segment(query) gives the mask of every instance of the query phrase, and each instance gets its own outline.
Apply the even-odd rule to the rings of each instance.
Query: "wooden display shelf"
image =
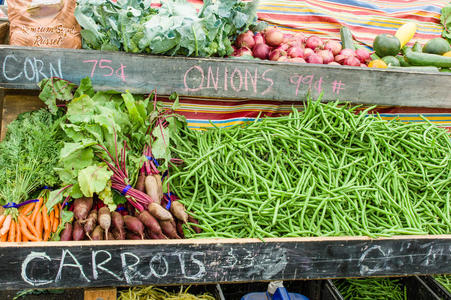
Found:
[[[225,99],[250,99],[288,101],[302,101],[309,92],[315,97],[323,93],[323,101],[340,100],[368,104],[451,108],[451,94],[447,87],[451,86],[451,73],[423,73],[406,69],[381,69],[339,66],[285,63],[281,62],[211,58],[168,57],[126,53],[83,50],[38,48],[7,46],[2,45],[0,49],[0,62],[2,69],[0,76],[0,88],[19,89],[38,89],[37,83],[47,77],[59,77],[78,84],[82,78],[91,77],[95,88],[99,90],[129,90],[133,93],[145,94],[156,88],[159,94],[166,95],[176,91],[179,95]]]
[[[451,273],[451,234],[438,236],[399,236],[390,238],[372,239],[365,237],[284,238],[268,239],[263,242],[256,239],[208,239],[186,240],[102,241],[21,243],[0,243],[0,289],[94,287],[106,286],[163,285],[199,283],[229,283],[259,281],[356,277],[422,275]]]
[[[399,236],[390,238],[372,239],[366,237],[288,238],[268,239],[264,242],[254,239],[229,239],[120,241],[20,243],[0,243],[0,289],[86,287],[184,284],[195,283],[238,282],[380,276],[430,275],[451,273],[451,235],[434,236]],[[322,92],[324,101],[344,100],[364,104],[392,105],[451,108],[451,73],[420,73],[407,70],[394,70],[371,69],[338,66],[281,63],[268,61],[247,61],[228,59],[207,59],[142,55],[116,52],[0,46],[0,108],[0,141],[7,125],[18,113],[42,107],[42,102],[36,97],[39,81],[46,77],[57,76],[78,84],[82,78],[91,77],[96,90],[129,90],[134,93],[146,94],[156,88],[159,94],[166,95],[176,92],[182,96],[204,97],[222,99],[250,99],[288,101],[302,101],[309,91],[316,97]]]

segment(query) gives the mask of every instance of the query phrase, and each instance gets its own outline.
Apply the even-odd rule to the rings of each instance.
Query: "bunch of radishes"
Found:
[[[71,223],[67,223],[60,236],[60,241],[98,240],[119,240],[162,239],[177,239],[184,238],[183,229],[182,225],[188,222],[197,224],[198,222],[190,216],[185,213],[183,205],[174,198],[171,201],[171,205],[165,214],[157,214],[158,218],[154,217],[151,212],[155,209],[156,203],[151,203],[148,209],[140,212],[127,202],[126,207],[122,207],[122,210],[112,212],[99,200],[95,200],[91,197],[76,198],[68,208],[74,212],[75,220]],[[192,225],[192,229],[198,233],[202,231],[197,227]],[[178,219],[175,215],[179,215]]]
[[[366,67],[370,60],[370,53],[364,49],[350,50],[352,49],[342,49],[342,45],[339,41],[331,40],[325,41],[314,35],[307,37],[303,33],[289,34],[284,34],[278,27],[270,27],[263,31],[255,34],[251,31],[238,35],[236,42],[236,49],[233,56],[239,56],[250,55],[256,58],[278,61],[320,64],[358,66]]]

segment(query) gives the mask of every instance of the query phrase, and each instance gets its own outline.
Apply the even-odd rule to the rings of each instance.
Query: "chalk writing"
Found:
[[[109,269],[107,269],[104,265],[111,261],[112,257],[111,253],[107,251],[103,250],[98,250],[96,251],[92,251],[92,269],[93,279],[96,280],[99,278],[99,274],[98,270],[100,270],[108,274],[109,274],[118,280],[122,280],[122,277],[116,274]],[[106,254],[108,258],[104,260],[100,263],[97,262],[97,255],[100,254]]]
[[[305,91],[310,91],[314,90],[318,93],[322,93],[322,89],[323,77],[315,78],[315,76],[311,74],[310,75],[294,74],[294,75],[290,77],[290,83],[295,85],[296,86],[295,91],[295,96],[298,96],[300,88]]]
[[[339,94],[341,90],[345,90],[344,89],[345,84],[340,80],[334,80],[332,84],[332,87],[333,93]]]
[[[105,71],[102,75],[105,77],[109,77],[115,75],[119,78],[124,82],[126,82],[127,75],[126,77],[125,73],[125,70],[126,66],[121,63],[119,67],[115,70],[111,65],[112,64],[112,60],[102,59],[98,60],[94,59],[90,60],[84,60],[83,63],[92,63],[92,66],[90,76],[92,78],[94,77],[97,67]]]
[[[32,251],[25,259],[22,264],[21,271],[21,276],[24,281],[29,284],[33,286],[39,286],[48,284],[52,282],[54,281],[52,280],[36,279],[31,279],[28,274],[27,272],[27,268],[31,261],[38,259],[51,261],[51,258],[44,252],[34,252]]]
[[[227,66],[223,67],[219,67],[194,65],[194,66],[189,67],[183,76],[183,81],[184,91],[193,93],[205,90],[212,90],[216,91],[220,90],[225,91],[232,91],[236,93],[245,92],[250,92],[255,95],[264,95],[271,92],[275,83],[274,79],[271,76],[275,75],[271,73],[272,69],[266,68],[259,69],[259,68],[236,67],[230,70]]]
[[[4,78],[8,81],[13,81],[24,80],[31,82],[37,83],[46,78],[55,77],[63,78],[62,68],[60,59],[58,59],[54,62],[47,61],[33,57],[18,57],[13,54],[9,54],[4,57],[2,65],[2,74]]]
[[[89,283],[93,280],[105,280],[105,275],[118,281],[124,281],[128,284],[140,284],[144,280],[148,280],[153,276],[159,279],[174,275],[174,272],[182,275],[183,278],[190,280],[200,280],[206,275],[205,258],[205,253],[198,251],[178,251],[171,253],[158,253],[144,257],[131,251],[124,251],[120,253],[118,257],[114,257],[111,252],[103,249],[91,251],[91,255],[90,266],[86,260],[81,260],[68,249],[62,249],[59,257],[51,257],[45,252],[37,252],[31,251],[24,260],[21,267],[21,276],[23,280],[30,285],[35,286],[40,286],[52,283],[58,283],[65,280],[74,279],[74,274],[78,274],[81,281]],[[58,267],[55,275],[50,278],[35,278],[30,275],[30,270],[35,270],[38,266],[42,267],[42,263],[37,263],[43,260],[48,261],[47,268],[51,269],[52,265],[57,263]],[[85,271],[90,268],[92,276],[88,276]],[[119,258],[121,269],[118,270],[117,266],[118,258]],[[171,267],[173,272],[170,275]]]
[[[63,249],[62,251],[62,255],[57,275],[56,274],[55,282],[57,282],[61,281],[63,268],[66,267],[76,268],[78,269],[80,273],[80,277],[90,283],[90,279],[88,279],[84,272],[83,266],[82,266],[74,255],[67,249]],[[67,263],[65,262],[66,256],[68,254],[74,263]]]
[[[151,245],[143,244],[114,246],[94,245],[88,247],[71,246],[61,247],[36,247],[22,248],[18,255],[11,256],[5,253],[8,247],[0,247],[0,252],[5,258],[0,265],[0,288],[14,284],[14,288],[39,287],[52,287],[159,284],[164,283],[172,284],[233,281],[266,280],[382,276],[409,274],[431,274],[448,273],[451,262],[451,246],[448,239],[429,239],[348,240],[272,242],[208,243],[157,244]],[[10,272],[12,259],[20,260],[18,274]]]

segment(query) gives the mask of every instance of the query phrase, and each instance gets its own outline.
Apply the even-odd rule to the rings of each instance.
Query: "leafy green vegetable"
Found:
[[[85,197],[92,197],[96,193],[100,193],[104,191],[110,178],[113,174],[113,172],[109,171],[106,164],[98,164],[100,165],[90,166],[79,171],[78,174],[78,181],[80,188],[82,192]]]
[[[157,10],[150,8],[150,0],[143,1],[133,0],[118,0],[116,3],[112,1],[92,0],[79,1],[74,14],[78,22],[82,28],[81,34],[83,39],[83,48],[102,50],[121,50],[129,52],[140,52],[137,46],[139,40],[143,35],[143,24],[156,14]]]
[[[65,135],[60,125],[65,119],[60,112],[54,116],[44,108],[38,111],[23,113],[14,121],[9,125],[6,137],[0,144],[0,204],[4,204],[8,202],[14,202],[19,203],[30,198],[36,189],[45,186],[56,186],[59,182],[58,173],[52,168],[57,165],[59,153],[63,146]]]
[[[40,92],[39,98],[45,102],[49,108],[50,112],[54,113],[57,111],[56,100],[67,101],[72,100],[73,96],[72,91],[74,89],[75,85],[67,81],[53,78],[49,78],[43,80],[38,84],[41,89],[41,94]]]
[[[442,33],[442,36],[448,40],[451,44],[451,4],[449,4],[449,5],[443,8],[442,7],[441,16],[441,23],[444,27],[444,29]]]
[[[119,50],[128,52],[208,57],[230,55],[233,51],[230,41],[235,39],[237,35],[251,28],[260,29],[264,24],[258,24],[256,12],[257,1],[243,2],[238,0],[218,1],[206,0],[198,13],[191,3],[184,0],[172,0],[164,2],[159,10],[150,8],[150,1],[139,2],[135,0],[119,0],[116,4],[110,1],[88,0],[78,1],[75,15],[82,28],[83,48],[106,50]]]
[[[66,223],[72,222],[73,218],[73,214],[74,215],[72,211],[64,210],[62,210],[61,213],[61,222],[58,227],[56,232],[52,235],[52,241],[59,241],[60,239],[60,234],[65,227]]]
[[[58,92],[48,93],[48,89],[54,91],[49,84],[41,83],[48,88],[39,95],[44,102],[52,104],[54,99],[60,99],[69,94],[73,95],[73,99],[67,104],[66,121],[60,127],[65,135],[65,143],[60,147],[59,160],[55,169],[63,186],[68,187],[64,191],[60,190],[52,192],[48,200],[53,205],[62,201],[64,197],[78,198],[82,196],[91,197],[95,194],[109,206],[110,210],[114,210],[116,204],[125,202],[125,198],[112,190],[111,178],[113,174],[105,162],[115,165],[122,148],[126,146],[127,152],[125,163],[128,174],[127,179],[129,184],[133,185],[146,158],[143,154],[144,147],[152,141],[153,157],[165,160],[161,168],[167,168],[171,155],[168,146],[172,135],[181,123],[180,117],[170,112],[164,113],[164,119],[168,126],[164,128],[160,119],[162,112],[157,104],[154,111],[154,94],[147,98],[132,95],[128,91],[122,94],[112,91],[94,93],[90,79],[86,78],[81,81],[80,85],[74,92],[74,88],[61,90],[62,96]],[[50,83],[60,86],[64,82],[54,78]],[[178,98],[175,94],[171,96],[177,106]]]

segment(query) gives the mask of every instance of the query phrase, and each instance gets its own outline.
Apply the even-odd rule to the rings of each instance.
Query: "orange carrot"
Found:
[[[44,231],[44,235],[43,240],[46,241],[49,239],[51,231],[50,217],[49,216],[47,213],[47,209],[45,205],[45,203],[42,210],[42,215]]]
[[[37,214],[36,220],[35,224],[34,224],[38,234],[37,237],[40,239],[42,239],[43,229],[42,214],[41,212]],[[42,210],[43,212],[43,209]]]
[[[54,234],[57,230],[58,226],[60,222],[60,219],[55,217],[54,220],[53,224],[52,225],[52,230],[51,230]]]
[[[53,225],[54,221],[55,223],[55,216],[54,211],[53,209],[50,213],[49,217],[50,221],[50,227],[52,231]]]
[[[36,204],[33,210],[31,217],[31,223],[34,224],[36,220],[37,215],[40,211],[40,209],[43,203],[43,198],[39,198],[39,200]]]
[[[23,241],[22,240],[22,238],[21,231],[19,226],[19,222],[16,222],[16,240],[14,241],[19,242]]]
[[[23,227],[24,226],[28,227],[31,233],[37,238],[40,236],[36,228],[28,218],[24,216],[20,215],[19,216],[21,223],[25,223],[21,226]],[[22,231],[23,233],[23,228]]]
[[[24,242],[28,242],[29,241],[27,237],[26,236],[22,234],[22,240]],[[22,231],[20,232],[22,233]],[[20,225],[19,226],[20,228]]]
[[[32,211],[35,206],[35,203],[33,202],[19,208],[19,213],[24,214],[22,215],[27,215]]]
[[[58,219],[60,218],[59,207],[60,206],[56,205],[54,207],[55,214],[55,218],[59,218]]]
[[[22,235],[30,241],[40,241],[38,238],[31,233],[30,232],[27,227],[26,221],[23,220],[27,218],[22,217],[24,216],[19,215],[19,223],[22,233]],[[30,222],[29,219],[28,222]]]
[[[4,235],[9,231],[12,220],[12,216],[11,215],[7,215],[1,229],[0,230],[0,235]]]
[[[6,218],[6,215],[0,215],[0,228],[1,228]]]
[[[0,237],[0,242],[6,242],[7,240],[8,233],[4,234]]]
[[[12,220],[11,223],[9,232],[8,239],[7,241],[9,242],[13,242],[15,241],[16,231],[16,225],[14,220]]]

